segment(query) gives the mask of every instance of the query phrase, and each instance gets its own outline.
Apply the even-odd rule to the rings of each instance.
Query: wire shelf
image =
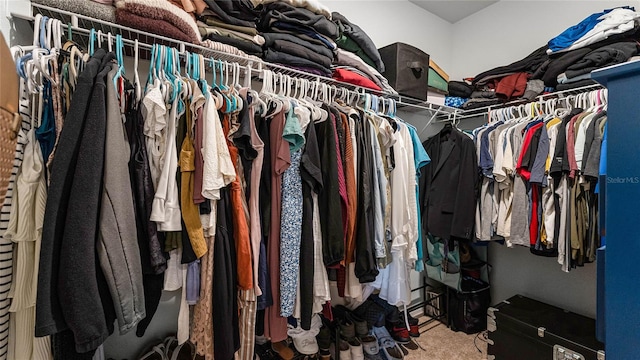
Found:
[[[476,118],[486,115],[492,110],[555,98],[561,98],[603,88],[601,85],[593,85],[541,95],[537,97],[532,101],[520,100],[468,110],[461,109],[435,104],[409,97],[370,89],[326,77],[308,73],[277,64],[269,63],[255,56],[242,56],[219,51],[197,44],[188,43],[156,34],[150,33],[86,16],[40,4],[32,3],[32,15],[40,14],[47,17],[60,20],[73,34],[73,40],[85,49],[89,47],[89,36],[91,28],[101,32],[103,41],[107,41],[107,34],[111,33],[115,37],[118,33],[123,37],[125,56],[134,56],[133,48],[134,40],[138,39],[139,47],[139,58],[150,60],[152,45],[157,44],[175,48],[183,55],[187,52],[200,54],[207,58],[211,58],[229,63],[238,64],[244,69],[251,69],[253,75],[262,75],[261,70],[269,70],[289,77],[327,85],[335,91],[342,89],[360,95],[368,93],[387,99],[392,99],[396,101],[397,108],[407,108],[417,111],[427,111],[432,114],[427,124],[431,124],[435,118],[444,121],[453,116],[457,119]],[[34,17],[28,17],[12,14],[13,17],[33,21]]]
[[[113,36],[120,34],[124,40],[126,56],[133,56],[133,40],[137,39],[139,43],[139,57],[147,60],[151,58],[151,49],[153,44],[157,44],[175,48],[183,55],[186,51],[200,54],[207,58],[211,58],[229,63],[236,63],[244,67],[251,67],[254,75],[260,75],[260,71],[265,69],[297,79],[305,79],[313,82],[325,84],[337,91],[341,88],[360,95],[367,93],[396,101],[397,108],[408,107],[418,111],[429,111],[436,117],[444,117],[461,110],[450,107],[433,104],[409,97],[370,89],[336,80],[331,78],[308,73],[277,64],[269,63],[255,56],[241,56],[211,49],[201,45],[188,43],[156,34],[150,33],[86,16],[40,4],[32,3],[32,15],[40,14],[60,21],[73,31],[73,40],[85,49],[89,47],[89,35],[91,29],[102,32],[104,42],[110,32]],[[13,14],[13,17],[33,21],[33,17],[29,18]]]
[[[456,119],[476,118],[482,116],[487,116],[490,111],[503,108],[517,106],[537,102],[541,102],[553,99],[558,99],[580,94],[587,92],[603,89],[605,88],[599,84],[593,84],[586,86],[539,95],[533,100],[516,100],[500,104],[477,108],[476,109],[464,110],[457,115]]]

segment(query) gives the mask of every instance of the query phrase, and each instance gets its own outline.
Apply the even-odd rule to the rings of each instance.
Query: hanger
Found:
[[[139,46],[138,39],[134,39],[134,77],[135,95],[136,103],[138,103],[141,99],[141,87],[138,69],[139,57]],[[111,33],[109,33],[109,36],[111,36]]]

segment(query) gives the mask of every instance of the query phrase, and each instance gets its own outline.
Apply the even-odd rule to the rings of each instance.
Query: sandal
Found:
[[[172,356],[171,356],[170,360],[194,360],[196,357],[196,351],[194,345],[190,341],[186,341],[185,343],[178,345],[174,351]]]
[[[178,342],[176,337],[174,336],[167,336],[169,337],[165,338],[162,344],[164,347],[165,355],[166,359],[171,359],[173,353],[178,346]]]
[[[400,348],[390,335],[386,328],[382,327],[374,327],[373,332],[377,337],[381,348],[386,356],[388,360],[404,360],[404,355]]]
[[[138,359],[141,360],[167,360],[164,344],[159,344],[155,346],[154,345],[152,349],[151,350],[147,352]]]
[[[288,347],[288,343],[285,339],[285,341],[282,341],[274,343],[272,342],[271,346],[273,351],[277,353],[283,360],[292,360],[295,354],[294,353],[292,349]]]

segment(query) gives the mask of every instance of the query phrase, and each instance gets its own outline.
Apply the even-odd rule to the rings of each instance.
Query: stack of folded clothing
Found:
[[[338,12],[332,12],[332,18],[339,28],[339,35],[336,41],[337,44],[340,48],[355,54],[368,64],[377,69],[380,73],[384,73],[385,67],[377,48],[368,35],[358,26],[352,23],[346,18]]]
[[[330,66],[333,60],[333,51],[337,48],[333,40],[338,36],[338,27],[326,15],[326,11],[321,7],[308,6],[309,1],[282,1],[280,2],[266,2],[259,5],[261,13],[258,26],[265,40],[263,57],[265,61],[276,63],[324,76],[331,76]]]
[[[557,76],[557,81],[559,85],[557,87],[561,89],[563,84],[569,84],[591,79],[590,73],[594,70],[600,68],[625,62],[638,53],[637,43],[633,42],[621,42],[603,46],[588,53],[578,61],[567,67],[565,71],[561,73]]]
[[[122,25],[187,42],[201,44],[201,38],[196,24],[193,18],[181,8],[166,0],[117,0],[115,4],[116,6],[116,22]]]
[[[257,19],[257,14],[252,3],[247,0],[222,1],[204,0],[194,0],[195,6],[195,10],[198,20],[197,25],[203,40],[207,40],[232,46],[242,51],[247,54],[260,56],[262,53],[262,46],[265,40],[258,33],[255,22]]]
[[[640,40],[640,14],[628,6],[606,10],[589,16],[579,23],[567,29],[559,35],[550,40],[548,44],[536,50],[522,60],[486,71],[473,78],[473,89],[481,91],[486,90],[493,91],[496,98],[484,96],[464,104],[464,108],[471,106],[483,106],[499,100],[508,100],[516,98],[531,99],[541,92],[558,91],[596,84],[590,77],[590,72],[596,69],[628,61],[638,53],[638,40]],[[501,93],[497,87],[517,83],[517,86]],[[528,80],[525,91],[521,91],[524,83],[523,76],[527,76]]]
[[[333,72],[333,77],[338,80],[380,91],[381,90],[389,93],[398,94],[389,84],[388,80],[378,72],[378,70],[366,63],[359,57],[353,53],[341,49],[337,49],[335,58],[332,67]]]

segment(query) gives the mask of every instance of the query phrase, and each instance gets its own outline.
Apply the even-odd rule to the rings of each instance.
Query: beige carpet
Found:
[[[411,351],[405,356],[404,360],[420,360],[424,359],[435,360],[482,360],[486,359],[487,344],[483,340],[482,334],[475,342],[481,352],[474,345],[474,340],[477,334],[469,335],[462,332],[456,332],[451,330],[444,325],[440,323],[436,327],[433,323],[427,326],[435,326],[432,329],[421,334],[417,341],[424,351],[420,349]],[[427,327],[420,330],[424,331]]]

